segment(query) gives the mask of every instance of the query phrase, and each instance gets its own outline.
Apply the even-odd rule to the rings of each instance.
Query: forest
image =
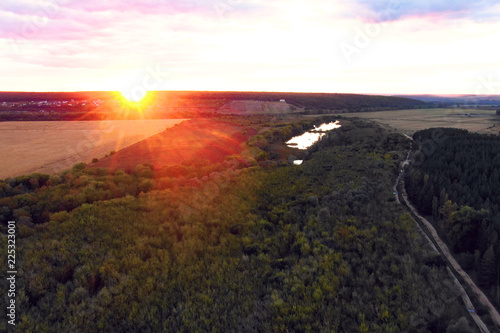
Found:
[[[204,161],[191,161],[159,170],[142,164],[129,171],[88,168],[84,163],[56,175],[37,174],[3,180],[0,185],[2,248],[6,248],[7,220],[17,220],[17,310],[19,314],[15,332],[380,332],[474,332],[473,326],[442,260],[429,247],[417,232],[413,221],[405,209],[393,199],[392,188],[410,146],[409,139],[364,120],[352,118],[342,128],[329,132],[310,149],[303,164],[297,167],[278,157],[271,146],[332,117],[285,124],[269,124],[269,131],[251,138],[241,155],[230,156],[223,163],[211,164]],[[2,288],[6,288],[5,270],[1,271]],[[0,330],[6,331],[6,321],[0,321]],[[476,216],[482,216],[481,207],[475,207]],[[7,299],[1,298],[0,306],[5,309]],[[253,118],[247,117],[240,122],[250,123]]]
[[[493,135],[472,134],[465,130],[443,128],[426,130],[415,133],[416,150],[420,157],[410,168],[405,181],[408,194],[411,200],[421,212],[431,217],[436,227],[453,251],[460,264],[476,281],[496,307],[500,306],[499,274],[500,270],[500,243],[498,239],[500,231],[500,137]]]

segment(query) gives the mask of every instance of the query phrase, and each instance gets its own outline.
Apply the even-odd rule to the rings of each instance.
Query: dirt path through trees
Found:
[[[459,274],[463,280],[472,291],[481,304],[487,307],[492,319],[496,326],[500,328],[500,316],[498,312],[485,295],[477,286],[463,269],[459,265],[450,252],[447,246],[440,238],[433,226],[428,220],[421,216],[409,200],[405,189],[403,177],[404,173],[404,166],[410,162],[410,154],[407,159],[404,163],[400,174],[397,179],[396,185],[394,186],[395,194],[398,198],[397,185],[401,182],[401,196],[404,202],[418,220],[416,220],[417,224],[426,231],[425,235],[429,235],[432,239],[432,243],[433,247],[437,246],[441,254],[446,258],[453,270],[449,270],[454,278],[455,282],[457,282],[463,299],[472,317],[482,332],[489,332],[487,327],[478,315],[463,287],[455,276]],[[427,237],[429,241],[431,239]]]

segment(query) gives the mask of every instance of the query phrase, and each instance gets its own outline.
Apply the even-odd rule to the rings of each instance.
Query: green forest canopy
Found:
[[[248,149],[258,158],[251,160],[233,156],[231,160],[240,162],[215,165],[181,166],[183,177],[141,165],[130,175],[119,170],[109,175],[106,170],[87,169],[81,164],[59,175],[32,175],[0,182],[0,207],[4,222],[12,217],[18,220],[18,332],[143,332],[147,331],[282,332],[380,332],[470,330],[465,309],[441,260],[433,253],[416,232],[409,214],[393,200],[392,187],[410,143],[403,135],[388,132],[370,122],[352,118],[352,123],[332,132],[312,148],[306,161],[300,167],[268,159],[271,138],[280,138],[276,130]],[[289,136],[294,126],[281,127]]]

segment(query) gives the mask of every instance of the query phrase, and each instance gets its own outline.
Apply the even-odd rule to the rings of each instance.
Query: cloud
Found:
[[[397,82],[404,66],[435,66],[425,74],[431,76],[440,65],[455,61],[455,69],[465,64],[495,63],[495,44],[500,31],[499,9],[492,1],[444,1],[336,0],[45,0],[0,0],[0,66],[9,73],[2,76],[4,89],[65,89],[93,90],[128,83],[126,72],[158,67],[168,73],[164,89],[259,89],[369,92],[368,85],[380,90],[376,82],[380,78],[387,82],[386,90],[398,91]],[[341,41],[355,42],[357,34],[368,26],[367,21],[395,21],[386,25],[380,34],[372,38],[351,65],[347,65],[339,47]],[[358,81],[367,83],[357,88]],[[459,21],[448,18],[467,18]]]
[[[90,12],[115,11],[124,12],[136,12],[146,14],[165,14],[181,12],[193,12],[208,7],[207,2],[192,0],[175,1],[173,0],[145,0],[141,1],[137,0],[88,0],[84,1],[78,0],[45,0],[41,1],[25,0],[2,0],[0,6],[0,10],[25,15],[41,15],[42,13],[51,14],[58,12],[64,9],[72,9],[77,11]]]
[[[357,0],[357,4],[361,7],[361,16],[370,21],[375,21],[379,22],[400,20],[407,17],[416,16],[436,16],[446,18],[468,18],[474,21],[484,21],[497,20],[500,16],[497,0],[482,0],[478,1],[460,0],[425,0],[421,1],[405,0]]]
[[[192,12],[200,11],[207,7],[206,2],[191,0],[176,1],[172,0],[146,0],[142,1],[134,0],[91,0],[87,1],[69,1],[66,7],[77,10],[82,10],[88,12],[113,11],[126,12],[135,12],[143,14],[170,14]]]
[[[19,15],[40,15],[46,11],[50,11],[54,8],[60,6],[54,1],[41,1],[19,0],[3,0],[0,4],[0,11],[13,13]]]
[[[227,24],[229,15],[240,18],[247,13],[254,11],[262,6],[254,3],[244,3],[240,0],[217,0],[213,1],[191,0],[87,0],[83,1],[77,0],[1,0],[0,5],[0,38],[30,40],[44,40],[48,41],[89,39],[107,34],[137,35],[137,31],[150,34],[154,38],[161,38],[164,32],[182,32],[197,33],[208,32],[223,29],[218,23]]]

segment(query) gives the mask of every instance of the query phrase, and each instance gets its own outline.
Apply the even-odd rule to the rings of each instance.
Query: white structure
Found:
[[[280,99],[281,104],[282,103],[286,103],[286,100],[284,99]]]

